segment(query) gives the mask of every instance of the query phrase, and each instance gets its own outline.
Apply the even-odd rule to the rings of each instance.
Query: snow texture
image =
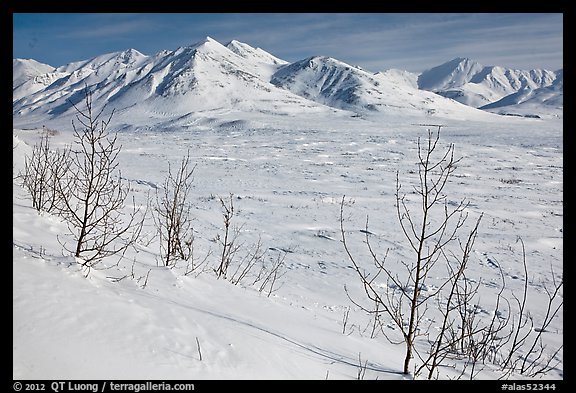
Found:
[[[25,61],[14,61],[13,144],[13,379],[356,379],[360,364],[366,362],[365,379],[407,379],[401,372],[405,347],[390,343],[382,333],[371,336],[371,319],[348,299],[344,286],[355,300],[366,305],[361,285],[341,245],[339,227],[340,202],[345,195],[345,228],[351,249],[367,269],[371,262],[363,240],[368,235],[379,255],[389,250],[387,262],[401,270],[414,256],[399,227],[394,204],[397,171],[407,195],[407,203],[417,209],[417,195],[408,193],[417,183],[417,142],[433,124],[442,124],[441,146],[455,145],[456,155],[462,158],[447,188],[447,204],[469,201],[467,228],[484,213],[469,266],[468,278],[480,283],[479,318],[488,318],[494,311],[493,300],[501,282],[500,268],[507,281],[505,296],[521,293],[525,281],[519,236],[527,248],[529,312],[537,319],[546,313],[545,293],[563,273],[563,128],[561,112],[540,117],[504,116],[483,111],[417,88],[414,84],[431,80],[397,70],[373,74],[328,57],[314,57],[290,64],[235,40],[225,46],[209,38],[195,45],[147,56],[131,49],[56,68]],[[55,131],[50,140],[53,149],[71,145],[73,109],[67,101],[80,102],[85,84],[94,89],[94,104],[116,110],[110,127],[123,147],[118,157],[123,178],[130,182],[136,205],[142,206],[162,186],[170,165],[175,169],[188,152],[196,168],[189,202],[194,219],[195,251],[200,258],[210,253],[205,273],[185,275],[185,263],[172,268],[158,266],[159,244],[151,217],[147,220],[140,243],[122,259],[108,258],[86,278],[74,258],[64,253],[60,242],[72,241],[65,223],[55,216],[36,212],[17,177],[45,125]],[[241,235],[246,248],[261,239],[271,261],[286,252],[285,273],[269,297],[250,284],[233,285],[212,273],[218,257],[215,239],[223,227],[218,197],[232,193]],[[511,103],[545,103],[545,89],[562,89],[561,82],[549,80]],[[543,332],[544,344],[553,349],[563,342],[563,312]],[[564,377],[562,350],[553,363],[560,362],[543,378],[558,380]],[[445,271],[431,273],[424,291],[439,287]],[[440,371],[440,379],[457,377],[459,364]],[[498,379],[497,371],[487,366],[476,378]],[[431,308],[428,315],[432,330],[439,326],[439,313]],[[389,324],[385,335],[400,340],[399,331]],[[420,340],[418,350],[425,351],[427,344]],[[367,215],[371,219],[368,234],[365,229]],[[479,68],[466,61],[468,71]],[[542,72],[542,82],[553,76]]]

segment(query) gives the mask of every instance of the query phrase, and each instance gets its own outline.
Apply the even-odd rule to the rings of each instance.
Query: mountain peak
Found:
[[[21,66],[39,68],[37,69],[42,69],[43,72],[50,72],[48,71],[44,71],[45,69],[48,70],[54,69],[55,68],[47,64],[41,63],[33,59],[14,58],[13,61],[13,67],[19,67]]]
[[[137,50],[132,48],[131,48],[124,51],[118,52],[116,58],[124,63],[132,63],[137,61],[140,59],[148,57]]]
[[[250,51],[252,52],[258,50],[247,44],[233,39],[224,45],[227,48],[238,54],[238,52],[246,51]]]
[[[177,48],[179,49],[183,49],[194,48],[194,49],[202,47],[208,47],[212,48],[213,47],[224,47],[221,43],[214,39],[209,36],[206,36],[205,38],[195,43],[184,48]]]
[[[457,57],[446,63],[455,63],[459,64],[463,63],[465,64],[474,62],[473,60],[467,57]]]
[[[138,56],[146,56],[139,51],[133,48],[130,48],[122,52],[121,53],[133,55]]]
[[[247,59],[255,61],[259,63],[269,64],[274,65],[283,65],[289,63],[281,59],[280,59],[260,48],[255,48],[245,43],[235,40],[231,40],[224,46],[228,49],[237,55]]]
[[[13,59],[13,87],[23,83],[28,80],[33,78],[39,75],[55,71],[55,68],[47,64],[41,63],[33,59],[18,59]]]
[[[441,90],[462,85],[470,81],[474,75],[481,71],[484,67],[480,64],[468,58],[462,57],[457,57],[447,62],[435,67],[429,69],[423,72],[418,78],[418,88],[432,91]]]

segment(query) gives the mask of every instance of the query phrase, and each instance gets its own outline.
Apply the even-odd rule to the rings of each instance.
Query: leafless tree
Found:
[[[62,204],[64,195],[58,192],[57,184],[65,175],[70,165],[69,154],[69,149],[55,150],[51,149],[50,144],[50,140],[51,132],[44,127],[39,143],[34,145],[31,156],[25,158],[24,168],[24,172],[19,174],[23,186],[29,193],[32,200],[33,207],[39,212],[41,211],[52,212],[57,206]]]
[[[154,210],[154,221],[159,234],[160,242],[160,258],[164,266],[173,267],[180,260],[187,262],[186,274],[190,274],[203,264],[201,263],[195,264],[194,253],[194,237],[190,207],[188,202],[193,180],[192,176],[195,168],[190,166],[190,154],[189,150],[174,174],[170,165],[168,169],[168,176],[164,182],[162,195],[156,195],[156,204]]]
[[[112,111],[106,121],[101,119],[105,106],[98,113],[93,112],[92,92],[86,86],[84,97],[84,108],[80,109],[76,103],[72,104],[77,113],[76,118],[79,124],[73,121],[74,137],[74,144],[70,152],[69,169],[57,184],[59,193],[63,196],[62,205],[58,207],[58,214],[64,218],[74,239],[73,247],[61,239],[61,244],[67,251],[72,253],[86,270],[86,274],[105,257],[116,255],[123,255],[128,248],[134,245],[141,231],[145,214],[132,199],[131,211],[126,212],[128,195],[130,184],[123,182],[118,166],[118,155],[122,147],[117,144],[117,135],[111,136],[107,129],[114,112]]]
[[[492,306],[494,310],[490,319],[479,318],[479,289],[481,281],[468,278],[467,271],[482,214],[469,234],[466,242],[462,243],[459,235],[468,217],[466,210],[468,204],[463,200],[449,207],[444,189],[459,160],[454,159],[454,148],[451,144],[438,158],[434,158],[437,151],[440,132],[440,126],[435,134],[429,131],[427,143],[423,144],[418,139],[418,185],[412,189],[419,198],[418,209],[411,210],[406,195],[402,193],[398,172],[396,178],[396,212],[401,229],[414,255],[412,263],[401,261],[403,269],[399,272],[387,263],[388,249],[383,256],[378,256],[371,243],[367,219],[364,231],[366,244],[373,267],[366,269],[351,252],[344,226],[344,196],[340,208],[341,239],[348,257],[361,281],[366,297],[373,306],[369,307],[353,300],[346,289],[351,302],[373,316],[375,325],[379,322],[380,331],[384,333],[380,316],[387,316],[401,333],[402,339],[398,341],[386,336],[390,342],[404,344],[406,348],[403,372],[410,373],[410,360],[417,356],[419,362],[414,367],[414,378],[425,372],[428,379],[439,378],[439,367],[450,365],[455,369],[457,360],[461,368],[460,379],[467,373],[472,380],[487,363],[500,368],[502,379],[514,374],[534,377],[546,373],[558,364],[557,356],[563,345],[550,351],[543,342],[542,335],[563,307],[561,295],[564,280],[556,280],[552,270],[553,289],[544,286],[548,303],[546,314],[538,323],[527,309],[529,280],[524,245],[521,239],[525,279],[522,293],[505,296],[506,284],[505,276],[500,266],[501,284]],[[427,283],[434,267],[445,267],[447,275],[433,290]],[[436,300],[436,310],[440,312],[439,326],[432,327],[432,322],[426,322],[424,317],[429,310],[432,298]],[[427,352],[416,350],[416,339],[429,343]],[[383,277],[386,282],[385,287],[376,279]],[[456,244],[461,252],[453,251]]]
[[[494,311],[489,322],[476,321],[473,311],[463,316],[460,321],[465,327],[460,334],[452,334],[453,341],[458,344],[459,351],[453,351],[452,354],[465,355],[465,364],[462,374],[468,369],[471,380],[487,362],[500,369],[500,379],[521,375],[532,379],[546,374],[561,362],[557,357],[563,347],[562,343],[553,349],[544,344],[542,335],[547,332],[551,323],[558,315],[563,306],[562,293],[563,279],[557,280],[553,269],[551,273],[553,289],[544,284],[545,300],[547,305],[545,315],[539,319],[533,316],[528,308],[529,300],[528,290],[529,276],[523,239],[517,238],[522,246],[522,256],[524,271],[524,283],[522,291],[518,295],[512,290],[509,296],[510,300],[503,296],[506,285],[505,276],[500,267],[501,285],[493,306]],[[455,306],[459,314],[463,314],[463,309],[467,308],[459,298]],[[473,290],[468,292],[472,304],[476,303],[477,292]]]
[[[406,349],[403,370],[407,375],[410,371],[410,362],[413,357],[415,339],[422,334],[421,324],[428,308],[427,302],[436,295],[449,280],[435,290],[424,293],[423,289],[432,270],[443,255],[443,250],[458,238],[458,232],[468,217],[465,211],[467,204],[463,199],[450,209],[444,189],[459,160],[454,158],[454,145],[450,144],[446,150],[437,157],[438,153],[441,125],[436,133],[428,129],[428,138],[423,144],[418,137],[418,170],[419,184],[413,187],[414,193],[419,196],[419,209],[411,210],[400,183],[398,171],[396,177],[396,210],[401,229],[415,257],[412,262],[401,261],[404,271],[403,277],[392,269],[386,263],[388,250],[383,257],[378,256],[371,244],[367,218],[365,227],[366,242],[375,270],[370,272],[361,267],[349,249],[343,224],[344,220],[343,215],[344,197],[342,201],[340,218],[342,242],[346,252],[363,285],[364,290],[371,303],[378,305],[376,309],[364,309],[372,314],[386,313],[401,332]],[[381,274],[386,278],[387,288],[384,294],[375,281]]]
[[[442,250],[448,275],[446,290],[437,293],[438,308],[441,313],[441,322],[437,335],[428,338],[430,349],[426,356],[418,355],[422,363],[416,368],[415,375],[419,375],[424,370],[428,371],[427,379],[432,379],[440,366],[448,359],[457,359],[471,355],[468,351],[475,347],[476,336],[485,330],[476,322],[474,299],[480,283],[473,285],[467,280],[466,271],[473,245],[477,235],[478,229],[482,217],[481,215],[469,235],[465,245],[460,244],[462,256]]]
[[[220,245],[221,252],[220,253],[219,263],[215,271],[217,278],[227,278],[228,270],[234,259],[237,253],[242,246],[238,239],[242,228],[232,225],[232,221],[234,214],[233,194],[230,194],[228,199],[226,202],[223,197],[219,197],[220,204],[222,209],[224,232],[223,234],[217,234],[215,241]]]

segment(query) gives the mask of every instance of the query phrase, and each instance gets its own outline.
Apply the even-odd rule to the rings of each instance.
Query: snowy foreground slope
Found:
[[[120,131],[117,139],[123,146],[119,158],[123,177],[130,181],[138,205],[162,186],[169,164],[176,166],[189,149],[195,168],[191,201],[198,255],[205,255],[211,250],[206,273],[184,276],[184,265],[172,269],[156,266],[159,250],[152,221],[148,220],[138,252],[130,252],[121,262],[111,257],[102,263],[110,269],[95,270],[85,279],[73,257],[64,254],[59,241],[70,240],[65,224],[50,214],[38,214],[15,177],[13,184],[13,379],[356,379],[361,365],[366,365],[364,379],[408,379],[401,374],[404,346],[391,344],[382,333],[371,335],[371,319],[349,301],[343,286],[357,302],[365,302],[361,286],[344,253],[339,234],[339,207],[344,194],[347,236],[359,259],[369,267],[362,231],[368,214],[374,243],[381,254],[390,248],[388,259],[393,267],[413,257],[399,229],[394,206],[396,170],[406,191],[416,184],[416,140],[425,136],[424,118],[400,116],[375,120],[311,113],[292,117],[253,115],[266,128],[189,127],[181,131]],[[488,318],[493,311],[493,298],[501,282],[498,265],[506,277],[508,297],[524,288],[521,247],[517,237],[524,241],[529,272],[529,309],[537,319],[546,313],[545,292],[563,273],[563,138],[561,121],[492,116],[479,120],[461,121],[442,118],[442,144],[455,143],[456,155],[463,158],[448,189],[450,203],[465,198],[470,202],[468,227],[484,212],[468,275],[481,284],[480,318]],[[215,266],[217,249],[213,241],[223,225],[217,196],[226,196],[233,192],[238,225],[244,225],[241,233],[247,247],[260,237],[272,260],[282,250],[287,250],[285,273],[270,296],[248,285],[238,286],[216,279],[210,268]],[[13,176],[23,170],[24,158],[39,139],[40,129],[15,129],[13,133]],[[563,342],[563,312],[543,333],[544,343],[553,349]],[[559,352],[544,379],[563,379],[563,353]],[[71,126],[63,126],[50,142],[55,148],[72,142]],[[488,365],[476,378],[497,379],[499,374]],[[457,369],[441,369],[440,379],[457,377]],[[437,328],[436,313],[430,312],[431,329]],[[397,339],[398,332],[390,325],[386,334]],[[429,278],[431,287],[439,283],[439,276]]]

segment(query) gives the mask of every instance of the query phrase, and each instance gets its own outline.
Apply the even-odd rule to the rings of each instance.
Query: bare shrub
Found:
[[[233,222],[236,213],[233,201],[233,193],[228,198],[218,197],[222,211],[223,223],[223,233],[219,233],[214,240],[220,249],[218,263],[214,271],[218,278],[223,278],[236,285],[242,282],[249,283],[262,293],[267,291],[269,297],[273,292],[278,279],[285,274],[284,263],[287,252],[281,251],[276,258],[272,258],[267,264],[268,251],[263,245],[260,237],[255,244],[247,245],[241,240],[241,233],[244,225],[237,226]]]
[[[49,137],[54,135],[44,128],[39,143],[34,145],[32,152],[30,157],[25,157],[24,172],[19,174],[22,185],[28,192],[32,200],[32,205],[38,212],[42,211],[51,212],[63,203],[62,196],[59,191],[58,184],[65,175],[70,165],[69,149],[57,150],[50,149],[50,142]]]
[[[145,215],[133,200],[131,212],[125,212],[130,184],[123,182],[118,166],[117,158],[121,148],[117,143],[117,135],[111,136],[107,129],[114,112],[105,120],[100,119],[104,108],[97,113],[93,112],[91,91],[86,86],[84,97],[85,108],[79,109],[76,104],[72,103],[77,113],[78,126],[73,120],[75,145],[70,152],[69,170],[57,182],[58,192],[61,196],[62,205],[58,207],[57,213],[65,219],[70,233],[74,238],[74,245],[61,241],[62,246],[76,257],[78,262],[86,269],[86,274],[104,258],[115,255],[123,255],[128,248],[134,245],[141,231]]]
[[[419,198],[418,209],[411,210],[401,189],[398,172],[396,178],[396,213],[402,231],[414,256],[413,262],[400,261],[402,269],[387,264],[388,250],[380,257],[371,244],[368,217],[363,232],[372,268],[365,268],[351,252],[344,226],[344,196],[340,206],[341,239],[346,253],[360,280],[370,307],[353,300],[344,287],[352,303],[373,316],[374,328],[379,325],[378,331],[383,332],[383,317],[387,317],[400,332],[401,340],[386,336],[391,343],[402,344],[407,348],[402,368],[405,374],[410,373],[411,360],[417,357],[418,361],[414,366],[414,378],[423,375],[429,379],[439,378],[440,366],[449,366],[455,370],[457,361],[461,368],[460,379],[467,375],[472,380],[486,364],[500,369],[502,379],[517,374],[533,377],[545,374],[559,363],[556,357],[564,346],[549,350],[543,342],[542,335],[563,307],[561,292],[563,280],[557,281],[552,270],[553,289],[544,286],[547,303],[546,315],[537,322],[528,310],[528,273],[524,245],[522,241],[522,254],[525,274],[522,294],[511,293],[511,298],[505,297],[506,279],[500,267],[501,284],[494,301],[492,318],[478,318],[480,281],[468,278],[467,271],[482,215],[478,219],[468,235],[466,242],[462,243],[459,235],[468,217],[466,210],[468,204],[463,200],[449,206],[444,189],[458,162],[454,157],[454,148],[452,144],[436,158],[441,126],[434,135],[429,129],[427,143],[422,144],[418,138],[418,185],[412,189]],[[444,266],[447,276],[432,289],[427,284],[432,272]],[[433,328],[426,315],[434,304],[441,317],[438,325]],[[415,344],[417,340],[428,344],[426,351],[418,350]],[[378,281],[379,277],[385,278],[385,285]],[[460,251],[453,251],[456,244]]]
[[[208,256],[198,263],[194,256],[194,234],[192,224],[191,208],[188,202],[193,180],[192,176],[195,168],[190,166],[190,152],[188,151],[186,156],[182,160],[177,171],[173,173],[171,166],[168,167],[168,176],[164,182],[162,195],[156,194],[156,202],[153,216],[160,240],[160,258],[163,266],[174,267],[178,261],[186,261],[185,275],[191,274],[203,265]]]
[[[222,209],[223,223],[223,234],[218,233],[215,239],[221,250],[220,254],[219,263],[215,271],[217,278],[227,278],[228,274],[228,270],[234,259],[242,244],[239,244],[239,238],[241,227],[232,226],[232,220],[234,216],[233,194],[230,194],[228,199],[226,202],[223,197],[218,197]]]
[[[403,368],[405,374],[410,373],[410,362],[413,357],[414,343],[417,337],[423,334],[421,325],[428,308],[426,303],[438,293],[439,289],[430,293],[422,293],[430,273],[442,256],[446,246],[456,240],[458,231],[463,225],[467,218],[465,211],[468,203],[461,201],[449,210],[444,188],[451,174],[455,171],[458,160],[454,158],[454,145],[450,146],[436,158],[441,126],[435,134],[428,130],[428,139],[423,145],[418,138],[418,165],[419,185],[413,188],[420,199],[420,208],[419,213],[410,210],[406,201],[406,194],[402,194],[398,171],[396,178],[396,210],[401,229],[414,254],[414,260],[410,262],[401,261],[405,273],[401,276],[386,263],[388,251],[380,258],[373,248],[370,241],[368,219],[364,230],[366,242],[374,267],[374,272],[368,272],[361,267],[349,250],[343,223],[343,214],[344,198],[342,199],[340,219],[342,244],[362,284],[367,298],[377,307],[373,309],[361,308],[372,314],[386,313],[401,333],[406,350]],[[383,292],[374,280],[382,274],[385,277],[387,289]],[[439,221],[434,226],[431,221],[437,217]]]

